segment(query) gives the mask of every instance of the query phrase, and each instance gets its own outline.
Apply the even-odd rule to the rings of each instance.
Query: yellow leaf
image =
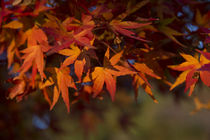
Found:
[[[39,88],[42,89],[46,87],[50,86],[54,84],[53,80],[50,76],[49,80],[45,80],[47,81],[43,83],[42,82],[39,84]]]
[[[197,64],[195,63],[199,63],[197,59],[194,57],[193,56],[181,53],[180,54],[187,62]]]
[[[155,103],[159,103],[158,102],[155,98],[153,94],[150,86],[146,84],[146,82],[137,74],[135,74],[133,78],[133,85],[135,89],[135,97],[137,100],[138,93],[138,89],[140,85],[145,91],[153,100]]]
[[[15,47],[15,39],[13,39],[10,44],[7,50],[8,66],[9,69],[14,60],[12,59],[14,59]]]
[[[71,49],[64,49],[59,51],[59,54],[67,56],[70,56],[64,60],[63,65],[63,66],[67,66],[73,63],[74,63],[74,62],[80,54],[81,52],[81,51],[77,46],[71,45],[71,47],[70,45]]]
[[[183,47],[187,47],[186,46],[179,42],[174,36],[182,36],[185,34],[176,31],[176,30],[173,29],[169,27],[164,26],[160,26],[162,27],[158,27],[160,28],[158,29],[171,39],[178,44]]]
[[[190,72],[189,70],[187,71],[182,72],[176,80],[174,84],[171,86],[170,90],[174,89],[175,87],[183,83],[186,79],[187,74]]]
[[[3,28],[9,28],[14,29],[18,29],[23,27],[23,24],[20,22],[16,20],[12,21],[9,23],[3,26]]]
[[[144,63],[140,64],[142,63],[136,63],[133,65],[138,72],[141,72],[146,74],[152,77],[159,79],[162,79],[154,73],[152,69],[151,69],[146,65]]]

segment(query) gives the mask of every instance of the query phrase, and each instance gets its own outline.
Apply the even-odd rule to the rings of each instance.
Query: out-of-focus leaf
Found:
[[[127,8],[126,12],[123,13],[118,16],[117,19],[122,20],[124,19],[131,14],[135,12],[139,9],[144,6],[148,3],[149,3],[149,0],[144,0],[136,4],[134,5],[136,6],[131,7],[127,7]]]
[[[202,15],[201,14],[199,10],[197,8],[196,12],[196,16],[195,17],[196,23],[200,25],[201,26],[206,27],[204,28],[209,28],[210,26],[209,21],[210,23],[210,14],[209,10],[206,14]]]
[[[162,27],[159,27],[159,30],[171,39],[178,44],[183,47],[187,47],[186,46],[179,42],[174,36],[183,36],[184,34],[177,31],[169,27],[164,26],[160,26]]]
[[[20,22],[16,20],[14,20],[5,25],[3,25],[3,28],[8,28],[15,29],[19,29],[23,27],[23,24]]]
[[[16,86],[14,86],[10,89],[9,90],[9,98],[12,99],[15,97],[24,93],[26,87],[26,83],[23,77],[23,76],[19,77],[15,77],[13,80],[13,81],[15,85]]]
[[[143,88],[144,88],[145,92],[152,98],[155,103],[159,103],[158,102],[155,98],[152,92],[151,87],[147,84],[146,83],[138,74],[135,74],[133,77],[133,83],[132,83],[134,87],[135,91],[135,98],[137,101],[138,94],[138,90],[140,86]]]
[[[134,29],[145,26],[152,24],[150,23],[137,23],[129,21],[128,21],[112,20],[110,23],[110,25],[114,31],[116,31],[122,34],[131,38],[146,42],[146,40],[139,37],[135,36],[135,33],[129,30],[126,29]]]
[[[190,113],[193,114],[194,114],[202,109],[208,109],[209,111],[210,107],[210,101],[207,103],[203,103],[197,98],[199,97],[195,97],[194,100],[195,105],[195,109]]]

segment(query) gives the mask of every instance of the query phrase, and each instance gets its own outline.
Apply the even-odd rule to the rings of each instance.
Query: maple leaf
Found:
[[[9,98],[12,99],[15,97],[24,93],[26,86],[26,82],[24,78],[24,76],[18,76],[20,77],[16,77],[12,79],[12,82],[16,85],[14,86],[13,87],[9,89]]]
[[[90,61],[90,57],[91,58],[97,59],[95,52],[94,53],[93,49],[89,49],[88,45],[87,47],[86,45],[81,51],[78,46],[76,46],[73,44],[71,44],[70,47],[70,49],[64,49],[60,51],[59,50],[59,54],[61,54],[67,56],[68,56],[64,61],[62,65],[63,66],[67,66],[74,63],[74,67],[76,76],[77,76],[79,81],[77,82],[81,82],[82,73],[83,73],[85,65],[89,70]],[[90,42],[92,46],[93,44],[95,39],[93,38],[94,39]]]
[[[40,81],[39,84],[39,88],[42,89],[43,89],[50,86],[54,84],[54,82],[52,78],[53,77],[49,77],[49,79],[44,82]]]
[[[149,68],[146,64],[142,63],[136,63],[132,66],[139,72],[137,73],[141,73],[146,74],[157,79],[162,79],[154,73],[152,69]]]
[[[157,79],[162,79],[154,73],[152,69],[149,68],[146,64],[142,63],[136,63],[133,65],[132,66],[138,73],[133,76],[133,85],[135,89],[135,99],[137,99],[138,94],[138,90],[139,86],[142,86],[147,94],[151,96],[151,97],[155,103],[159,103],[158,102],[153,95],[152,90],[151,92],[151,87],[145,75],[146,74]]]
[[[60,51],[59,50],[59,54],[63,54],[62,55],[68,56],[64,61],[62,65],[62,68],[64,65],[64,67],[74,63],[74,65],[75,73],[78,78],[78,79],[80,83],[84,67],[86,63],[86,61],[84,57],[82,60],[77,60],[78,56],[81,54],[81,50],[76,46],[73,45],[73,43],[70,47],[72,48],[70,49],[64,49]]]
[[[195,106],[196,108],[190,113],[193,114],[194,114],[202,109],[206,109],[210,110],[210,101],[207,102],[209,103],[203,103],[197,98],[199,97],[195,97],[194,100]]]
[[[36,66],[42,78],[42,80],[45,76],[43,71],[44,69],[44,59],[43,52],[41,46],[37,45],[36,46],[32,46],[34,47],[27,48],[21,51],[21,52],[25,54],[21,57],[25,60],[24,61],[19,71],[22,73],[24,73],[29,70],[29,69],[33,64],[35,68]]]
[[[20,22],[16,20],[12,21],[7,24],[3,25],[3,28],[9,28],[14,29],[18,29],[23,27],[23,24]]]
[[[60,69],[56,68],[55,69],[57,77],[57,86],[54,86],[54,90],[53,101],[50,108],[52,110],[54,106],[57,102],[60,95],[61,94],[65,104],[67,108],[68,113],[70,111],[69,94],[68,88],[70,87],[76,89],[76,86],[75,86],[73,78],[70,75],[70,69],[67,67],[61,67]]]
[[[17,36],[13,38],[11,42],[10,43],[10,44],[7,49],[7,54],[8,64],[8,68],[10,68],[14,61],[14,59],[15,53],[17,57],[20,58],[18,47],[24,44],[26,39],[26,37],[23,32],[19,31],[21,32],[18,32]]]
[[[47,41],[47,37],[44,32],[40,29],[36,27],[35,27],[25,33],[27,34],[28,44],[27,48],[21,51],[21,52],[25,54],[21,57],[25,60],[24,61],[19,71],[22,73],[24,73],[29,70],[30,67],[32,66],[37,68],[40,74],[42,79],[45,77],[44,70],[44,55],[43,53],[48,51],[50,48]]]
[[[150,86],[146,84],[146,82],[137,74],[136,73],[133,77],[133,83],[132,83],[135,89],[135,98],[137,101],[138,94],[138,90],[140,86],[143,88],[144,88],[145,92],[152,98],[155,103],[159,103],[158,102],[155,98],[153,94]]]
[[[69,17],[62,22],[56,17],[49,14],[46,14],[47,18],[48,17],[47,21],[48,22],[43,25],[48,28],[46,29],[49,33],[51,35],[55,38],[56,41],[54,46],[48,53],[48,54],[52,54],[57,52],[61,50],[70,47],[68,46],[74,43],[78,45],[90,48],[95,49],[95,47],[91,45],[91,42],[94,37],[92,30],[95,26],[91,16],[85,15],[83,13],[82,18],[82,22],[74,18],[70,17]]]
[[[210,63],[210,60],[206,59],[201,53],[200,60],[200,61],[194,57],[190,55],[184,54],[181,53],[180,55],[187,61],[177,65],[173,66],[169,66],[171,69],[179,71],[183,71],[179,76],[171,87],[170,90],[174,89],[177,86],[181,84],[186,81],[185,89],[185,93],[188,89],[190,89],[189,96],[191,95],[194,89],[196,83],[197,83],[200,74],[201,81],[202,80],[205,85],[210,86],[210,81],[208,77],[210,76],[210,72],[208,71],[199,71],[200,68],[204,65],[208,63]]]
[[[43,46],[43,50],[46,51],[48,51],[50,46],[48,44],[48,39],[46,35],[43,30],[36,26],[36,25],[31,29],[27,30],[25,33],[25,35],[27,39],[27,47],[30,47],[35,45],[39,45]]]
[[[139,37],[135,36],[135,33],[129,30],[126,29],[134,29],[149,25],[150,24],[152,23],[138,23],[129,21],[113,20],[112,20],[109,25],[111,26],[112,30],[120,33],[131,38],[136,39],[141,41],[145,41],[143,42],[147,41]]]
[[[129,7],[132,2],[129,1],[129,5],[128,3],[126,12],[123,13],[118,16],[117,19],[123,20],[124,19],[129,15],[135,12],[139,9],[144,6],[148,3],[149,3],[149,0],[143,0],[139,2],[134,5],[135,6]]]
[[[15,51],[14,52],[15,44],[15,40],[13,39],[7,49],[7,53],[8,63],[8,69],[10,67],[13,62],[14,55]]]
[[[9,82],[13,84],[14,84],[14,86],[10,88],[9,88],[8,92],[9,90],[9,98],[12,99],[16,98],[17,103],[18,102],[22,100],[25,96],[33,91],[30,84],[27,83],[30,83],[30,79],[27,79],[29,78],[25,75],[20,75],[18,76],[17,76],[13,78],[6,80]]]
[[[75,42],[79,45],[84,46],[86,46],[90,48],[95,49],[95,47],[91,45],[90,41],[91,43],[91,41],[94,37],[94,36],[91,31],[92,31],[92,28],[81,28],[73,32],[73,36],[74,42]]]
[[[48,93],[47,87],[51,86],[55,84],[55,82],[54,82],[52,77],[48,77],[50,78],[48,79],[44,82],[43,81],[39,81],[39,85],[38,85],[40,90],[41,90],[43,94],[45,99],[49,104],[51,107],[52,103]]]
[[[93,74],[92,72],[92,77],[94,81],[93,90],[94,88],[94,97],[96,97],[101,91],[103,87],[105,81],[106,84],[106,87],[110,94],[112,101],[114,101],[116,89],[116,81],[110,72],[107,68],[100,67],[96,67],[94,70]]]
[[[74,65],[75,73],[79,80],[80,83],[82,75],[84,68],[84,67],[86,63],[86,61],[84,57],[82,60],[77,60]]]
[[[70,47],[70,49],[64,49],[59,51],[58,53],[64,55],[64,56],[68,56],[64,61],[62,65],[63,66],[67,66],[74,63],[76,59],[77,59],[81,52],[81,51],[78,47],[73,44],[71,44]]]
[[[51,7],[48,7],[44,5],[47,3],[47,0],[42,0],[40,1],[36,1],[34,10],[32,14],[32,16],[38,16],[40,12],[46,11],[52,9]]]
[[[199,10],[197,9],[196,11],[195,20],[197,24],[206,28],[209,28],[210,26],[209,24],[210,20],[210,14],[209,10],[206,14],[202,15],[201,14]]]
[[[131,74],[136,73],[126,68],[125,68],[121,66],[116,65],[120,60],[121,56],[122,58],[123,51],[120,52],[116,54],[110,59],[109,58],[109,48],[108,48],[105,54],[105,60],[104,58],[105,66],[106,67],[95,67],[94,71],[92,72],[93,86],[94,95],[92,96],[96,97],[102,90],[104,83],[106,84],[106,87],[110,94],[112,100],[113,102],[115,98],[116,86],[116,78],[113,76],[117,76]],[[110,63],[110,65],[108,64],[105,63]]]
[[[176,43],[183,47],[187,47],[186,46],[178,41],[174,36],[183,36],[184,34],[177,31],[169,27],[165,26],[161,26],[160,28],[159,26],[159,30],[167,36]]]
[[[92,30],[95,26],[95,24],[93,20],[92,21],[92,16],[83,14],[82,15],[81,21],[74,18],[68,18],[63,21],[62,24],[67,30],[68,31],[74,30],[78,30],[79,28],[88,29]]]

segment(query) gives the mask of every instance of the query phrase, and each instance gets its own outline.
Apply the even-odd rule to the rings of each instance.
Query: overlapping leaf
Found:
[[[44,25],[46,28],[47,32],[49,32],[49,34],[55,38],[55,42],[56,40],[54,47],[47,53],[50,54],[55,53],[63,49],[68,48],[71,44],[75,43],[74,44],[82,46],[85,46],[89,48],[94,48],[95,50],[95,47],[91,45],[91,42],[94,37],[92,30],[93,29],[95,25],[93,21],[92,22],[92,17],[87,15],[82,15],[82,22],[72,17],[70,17],[66,18],[62,23],[59,19],[52,15],[48,14],[45,15],[48,17],[47,21]]]
[[[189,95],[191,95],[194,89],[196,83],[197,83],[199,76],[205,85],[210,86],[210,81],[208,77],[210,76],[210,72],[208,71],[199,71],[200,68],[204,65],[210,63],[210,60],[206,59],[201,53],[200,60],[200,61],[194,57],[190,55],[185,54],[181,54],[181,56],[187,61],[177,65],[173,66],[169,66],[169,68],[179,71],[183,71],[179,76],[171,87],[170,90],[174,89],[177,86],[181,84],[186,81],[185,92],[189,89],[190,89]]]
[[[81,51],[78,47],[73,44],[70,46],[70,49],[64,49],[60,51],[59,50],[59,54],[61,54],[67,56],[69,56],[64,60],[63,65],[63,66],[67,66],[74,63],[78,56],[80,55]]]
[[[20,22],[16,20],[12,21],[9,23],[3,26],[5,28],[18,29],[23,27],[23,24]]]
[[[157,79],[160,79],[160,77],[155,74],[152,69],[149,68],[146,64],[142,63],[135,63],[133,66],[138,73],[133,76],[133,85],[135,89],[135,98],[137,99],[138,94],[138,90],[139,86],[143,87],[146,93],[151,96],[151,97],[154,101],[156,103],[158,102],[153,95],[150,84],[149,83],[146,77],[146,74]]]
[[[24,73],[29,70],[30,67],[32,66],[37,68],[40,74],[42,79],[45,77],[44,70],[44,55],[43,53],[48,51],[50,48],[50,46],[48,44],[47,37],[44,32],[40,29],[36,27],[35,27],[28,31],[27,32],[27,36],[28,44],[27,48],[21,51],[21,52],[25,54],[21,57],[25,60],[24,61],[19,71],[22,73]]]
[[[129,30],[126,29],[134,29],[139,28],[150,24],[152,23],[139,23],[128,21],[112,20],[110,23],[110,25],[112,29],[113,30],[122,34],[131,38],[136,39],[142,41],[147,41],[139,37],[135,36],[135,33]]]
[[[110,59],[109,58],[109,48],[108,48],[105,54],[105,59],[104,57],[105,65],[107,66],[103,67],[95,67],[94,71],[92,72],[93,86],[94,95],[93,96],[95,97],[102,91],[104,83],[106,84],[106,88],[109,92],[112,100],[113,102],[115,98],[116,86],[116,80],[115,76],[119,76],[124,75],[136,73],[122,66],[117,65],[117,64],[120,60],[121,56],[122,58],[123,51],[120,52],[116,54]],[[108,63],[110,64],[105,64]]]
[[[61,67],[60,69],[56,68],[55,67],[57,81],[57,85],[54,86],[54,90],[53,101],[51,105],[50,109],[53,109],[54,106],[57,102],[60,95],[60,93],[62,97],[67,108],[68,113],[70,110],[69,92],[68,90],[69,90],[68,88],[70,87],[76,89],[76,86],[75,86],[73,78],[70,75],[70,69],[67,67]]]

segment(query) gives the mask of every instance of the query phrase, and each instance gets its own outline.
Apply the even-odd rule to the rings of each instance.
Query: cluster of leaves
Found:
[[[175,10],[170,13],[163,10],[171,8],[173,4],[184,3],[193,5],[202,4],[200,1],[189,2],[178,0],[174,2],[145,0],[139,2],[131,1],[119,3],[111,0],[106,1],[88,0],[75,1],[17,0],[12,1],[1,1],[0,21],[1,29],[0,35],[1,53],[7,53],[7,62],[9,74],[11,75],[8,81],[15,85],[9,89],[8,97],[11,99],[15,98],[19,101],[35,90],[41,90],[51,109],[53,109],[61,94],[68,111],[70,111],[70,105],[82,99],[88,101],[90,97],[101,99],[103,91],[108,91],[112,100],[115,100],[116,84],[117,78],[121,76],[128,75],[133,79],[133,86],[135,90],[135,97],[137,98],[139,86],[143,88],[147,94],[151,96],[155,103],[157,101],[152,92],[149,79],[154,78],[159,82],[171,86],[170,90],[174,89],[178,85],[186,81],[186,86],[185,91],[190,90],[190,96],[200,76],[205,85],[210,86],[210,54],[208,51],[209,40],[210,12],[201,14],[198,8],[193,20],[198,30],[194,32],[183,32],[172,25],[176,24],[185,24],[178,19],[176,15],[179,14],[179,10]],[[168,80],[167,73],[175,73],[169,69],[179,71],[183,71],[172,85]],[[196,50],[197,46],[193,47],[189,44],[192,44],[199,39],[195,35],[199,36],[203,45],[202,47],[203,51]],[[186,62],[173,66],[175,58],[182,56]],[[155,11],[149,10],[155,5],[159,6]],[[187,38],[192,38],[184,43],[180,43]],[[185,36],[179,39],[174,36]],[[71,98],[71,103],[69,100],[69,95]]]

